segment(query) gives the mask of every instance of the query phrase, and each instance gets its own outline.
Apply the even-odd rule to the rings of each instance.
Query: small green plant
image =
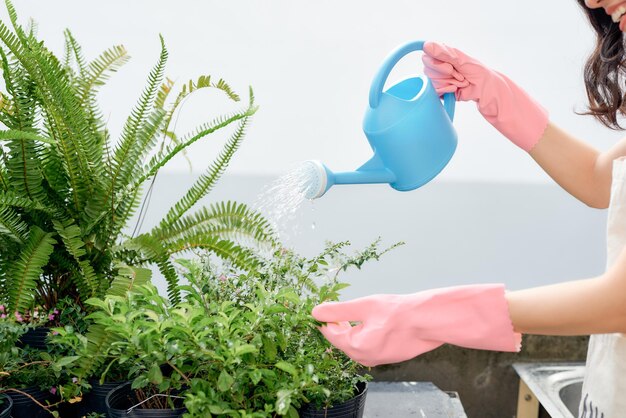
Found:
[[[321,301],[336,300],[346,284],[338,282],[338,274],[351,266],[360,267],[366,260],[375,259],[388,250],[378,251],[378,242],[350,257],[341,251],[348,243],[331,244],[318,256],[308,259],[286,249],[277,250],[252,271],[245,271],[206,255],[200,260],[179,260],[187,284],[180,286],[182,301],[172,304],[151,285],[141,286],[123,296],[108,296],[103,299],[92,298],[87,302],[98,309],[88,317],[111,336],[109,345],[101,350],[101,362],[107,365],[101,377],[105,380],[110,366],[121,365],[126,367],[138,403],[155,394],[182,394],[189,417],[251,417],[298,416],[298,409],[308,402],[321,407],[341,402],[353,397],[356,383],[368,379],[359,366],[338,350],[333,349],[318,331],[318,324],[309,313]]]
[[[36,388],[55,395],[62,390],[62,386],[72,381],[69,372],[70,365],[77,357],[64,357],[26,346],[22,347],[17,341],[27,332],[48,319],[42,316],[39,323],[36,317],[27,320],[19,315],[15,316],[0,315],[0,393],[29,395],[23,390]],[[49,409],[52,414],[56,416],[57,412],[50,409],[59,403],[40,403],[33,398],[33,402],[38,403],[40,407]],[[0,312],[4,310],[4,305],[0,305]]]

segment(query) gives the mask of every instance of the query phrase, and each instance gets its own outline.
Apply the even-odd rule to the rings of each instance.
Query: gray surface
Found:
[[[549,415],[553,418],[575,418],[575,414],[578,409],[578,404],[580,400],[580,394],[585,367],[584,363],[518,363],[513,365],[514,369],[526,384]]]
[[[394,418],[407,417],[430,418],[467,418],[456,392],[448,393],[441,390],[430,382],[370,382],[368,389],[364,418]]]
[[[585,206],[556,186],[517,184],[440,182],[436,180],[412,192],[398,192],[385,185],[337,186],[312,204],[307,201],[284,228],[287,232],[286,244],[306,255],[318,254],[326,240],[352,242],[354,250],[362,248],[380,236],[385,246],[403,240],[406,244],[383,256],[380,260],[366,263],[361,270],[351,269],[340,276],[352,286],[342,291],[342,298],[347,299],[378,293],[408,293],[440,286],[495,282],[502,283],[512,290],[595,276],[603,272],[605,261],[605,212]],[[164,174],[158,176],[142,232],[156,224],[193,183],[195,176]],[[225,200],[254,203],[264,186],[276,179],[271,177],[241,176],[226,175],[202,204]],[[165,283],[157,273],[159,288],[166,289]],[[315,221],[316,229],[310,228]]]
[[[559,396],[561,400],[565,405],[573,416],[577,416],[579,409],[581,399],[582,395],[582,389],[583,381],[577,381],[571,383],[564,387],[559,391]]]

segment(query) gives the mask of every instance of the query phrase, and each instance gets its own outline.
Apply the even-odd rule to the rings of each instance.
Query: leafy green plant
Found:
[[[362,374],[362,368],[328,343],[318,330],[319,324],[310,314],[314,306],[322,302],[338,300],[341,291],[350,285],[339,281],[339,275],[352,267],[359,269],[368,261],[375,260],[403,243],[397,243],[384,250],[379,250],[380,238],[367,247],[353,254],[345,253],[350,242],[327,243],[325,249],[315,257],[307,258],[285,248],[279,249],[266,259],[261,268],[251,272],[242,272],[235,266],[224,263],[215,264],[211,257],[205,256],[202,263],[180,260],[187,268],[186,279],[198,290],[188,292],[188,297],[202,296],[205,302],[233,304],[240,307],[258,306],[262,308],[255,315],[268,319],[267,328],[260,330],[255,337],[261,340],[261,358],[279,363],[287,369],[295,386],[276,391],[266,388],[263,401],[275,400],[276,413],[294,415],[290,403],[300,406],[304,403],[311,403],[320,408],[344,402],[354,396],[355,387],[358,382],[368,380],[370,376]],[[286,376],[280,376],[278,382],[284,380]]]
[[[215,89],[237,104],[241,99],[223,80],[202,76],[185,84],[173,95],[174,83],[164,77],[168,53],[162,38],[159,60],[149,73],[146,86],[127,119],[118,141],[112,141],[97,100],[97,92],[128,59],[127,51],[122,45],[111,47],[89,63],[69,29],[65,31],[65,54],[59,59],[37,36],[35,27],[22,28],[11,1],[5,0],[10,23],[0,22],[0,65],[4,82],[0,97],[0,196],[0,300],[5,299],[10,312],[22,312],[37,307],[52,309],[60,299],[69,297],[84,307],[84,300],[109,294],[124,294],[128,288],[148,281],[151,270],[141,268],[156,264],[168,283],[168,296],[176,303],[180,298],[172,256],[193,249],[207,250],[243,268],[252,268],[257,261],[239,238],[260,245],[274,242],[274,233],[266,220],[242,203],[222,202],[190,212],[197,202],[211,191],[241,143],[251,119],[257,109],[251,88],[248,102],[240,109],[221,115],[180,136],[173,131],[172,120],[186,98],[200,89]],[[172,206],[157,226],[147,232],[128,235],[124,231],[141,203],[144,185],[155,177],[162,167],[193,144],[215,132],[233,126],[233,131],[217,157],[180,200]]]
[[[158,293],[154,285],[143,285],[124,295],[90,299],[88,303],[98,308],[89,318],[111,336],[110,344],[101,350],[102,362],[108,365],[101,377],[105,380],[109,367],[118,364],[125,365],[138,403],[154,394],[183,394],[189,417],[251,417],[298,416],[298,409],[306,403],[314,403],[320,407],[341,402],[353,397],[356,383],[368,379],[359,366],[329,344],[317,330],[318,323],[310,315],[312,308],[321,301],[336,300],[346,284],[338,282],[338,274],[351,266],[360,267],[366,260],[376,259],[387,250],[379,252],[378,242],[350,257],[342,251],[347,243],[331,244],[318,256],[308,259],[286,249],[276,250],[252,271],[245,271],[206,255],[200,260],[178,260],[188,284],[179,286],[183,296],[181,302],[173,303]]]
[[[75,358],[63,358],[57,355],[28,347],[20,347],[17,340],[40,323],[34,318],[29,322],[13,316],[0,315],[0,393],[18,393],[24,396],[29,396],[23,389],[36,388],[54,394],[65,384],[72,382],[69,373],[69,367]],[[43,408],[50,409],[59,403],[46,404],[36,401],[33,397],[33,401]],[[0,311],[2,311],[3,305],[0,305]],[[57,412],[50,410],[56,416]],[[41,322],[45,321],[42,316]]]

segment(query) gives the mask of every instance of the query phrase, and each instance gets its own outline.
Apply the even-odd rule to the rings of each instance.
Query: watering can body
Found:
[[[406,191],[415,189],[425,184],[435,177],[448,163],[456,150],[457,142],[457,134],[452,124],[455,106],[455,95],[451,93],[445,94],[442,102],[429,79],[423,75],[408,78],[383,91],[384,84],[391,70],[400,59],[410,52],[422,50],[424,41],[414,41],[401,46],[392,52],[382,64],[371,85],[368,104],[363,123],[363,130],[374,153],[370,160],[353,172],[333,172],[324,165],[316,161],[309,161],[317,178],[306,192],[308,198],[321,197],[333,184],[389,183],[395,190]]]
[[[363,130],[375,155],[356,171],[384,168],[392,172],[395,178],[390,184],[394,189],[401,191],[413,190],[425,184],[435,177],[448,163],[456,150],[457,142],[457,135],[452,123],[453,112],[440,105],[432,105],[440,100],[430,80],[422,76],[417,76],[400,82],[381,94],[377,108],[368,107],[364,119]]]

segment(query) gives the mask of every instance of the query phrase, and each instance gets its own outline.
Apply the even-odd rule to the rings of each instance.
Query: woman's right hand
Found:
[[[486,120],[514,143],[526,151],[530,151],[536,144],[542,136],[548,124],[548,112],[524,91],[507,77],[502,74],[491,69],[475,59],[454,48],[435,42],[425,42],[422,59],[425,67],[425,73],[431,80],[437,92],[441,95],[445,93],[455,93],[457,100],[466,101],[475,101],[479,111]]]

